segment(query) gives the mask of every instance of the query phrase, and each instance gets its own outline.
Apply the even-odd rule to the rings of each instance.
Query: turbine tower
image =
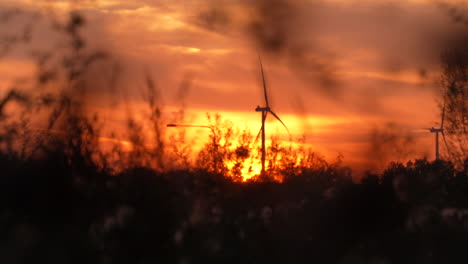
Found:
[[[444,125],[445,113],[445,104],[441,115],[441,120],[440,127],[438,128],[433,128],[435,127],[430,128],[426,128],[432,133],[435,133],[435,150],[436,160],[439,160],[440,158],[439,147],[439,133],[441,133],[446,148],[448,152],[449,150],[448,145],[445,137],[443,125]]]
[[[261,175],[264,176],[265,174],[265,160],[266,156],[265,139],[266,135],[265,130],[265,123],[268,113],[271,113],[285,128],[288,132],[289,134],[289,130],[283,122],[276,113],[273,112],[270,107],[269,104],[267,93],[266,83],[265,79],[264,72],[260,56],[259,54],[259,60],[261,71],[262,77],[263,89],[265,101],[266,106],[264,107],[257,106],[255,110],[257,112],[261,112],[262,116],[261,122],[262,122],[261,128],[255,140],[256,142],[261,132],[262,142],[262,146],[261,151],[262,149],[261,158],[262,166]]]

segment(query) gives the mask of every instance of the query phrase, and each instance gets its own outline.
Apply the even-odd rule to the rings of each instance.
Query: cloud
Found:
[[[183,96],[188,109],[195,107],[214,112],[222,110],[237,111],[251,111],[257,105],[262,103],[260,75],[256,53],[256,47],[263,58],[272,103],[278,113],[299,113],[305,117],[313,115],[347,117],[354,121],[356,116],[366,121],[372,120],[382,126],[390,120],[396,120],[403,125],[413,122],[429,124],[436,114],[434,95],[437,88],[433,84],[438,75],[438,63],[440,51],[456,42],[466,29],[461,19],[454,19],[464,12],[462,8],[441,7],[430,2],[412,1],[305,1],[300,0],[160,1],[143,0],[139,1],[72,1],[64,1],[49,1],[21,2],[20,7],[25,10],[54,5],[64,14],[71,8],[79,9],[88,22],[81,32],[89,48],[105,47],[120,63],[119,92],[113,93],[133,102],[141,101],[144,75],[149,72],[162,92],[165,102],[171,105],[179,105],[179,85],[190,76],[190,87]],[[44,24],[38,25],[33,37],[33,48],[51,48],[50,42],[56,43],[55,33]]]

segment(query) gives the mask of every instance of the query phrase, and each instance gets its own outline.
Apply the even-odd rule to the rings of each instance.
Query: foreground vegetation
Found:
[[[448,162],[419,160],[405,164],[392,164],[380,175],[368,175],[356,184],[338,167],[304,170],[299,174],[289,174],[282,183],[258,180],[243,183],[222,175],[198,169],[159,172],[145,167],[133,167],[116,174],[97,168],[83,156],[73,156],[56,150],[44,152],[41,158],[21,159],[3,153],[0,157],[2,172],[0,179],[0,259],[2,263],[161,263],[420,263],[457,263],[466,258],[464,249],[468,239],[468,166],[459,172]]]

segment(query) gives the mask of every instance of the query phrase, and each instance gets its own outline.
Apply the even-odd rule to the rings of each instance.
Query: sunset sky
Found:
[[[287,125],[295,138],[305,135],[308,144],[331,160],[341,153],[346,164],[357,167],[372,158],[372,131],[415,137],[413,143],[405,145],[414,154],[403,157],[397,153],[388,159],[423,157],[434,158],[434,135],[420,129],[436,125],[440,118],[437,100],[441,88],[438,84],[440,73],[439,58],[442,51],[448,48],[466,31],[465,18],[459,14],[466,8],[462,1],[400,0],[202,0],[86,0],[81,1],[51,0],[0,0],[0,10],[19,8],[24,14],[5,23],[0,28],[2,36],[28,26],[33,27],[31,42],[14,48],[0,58],[0,91],[5,91],[18,79],[35,73],[34,63],[27,54],[32,50],[53,49],[61,41],[48,26],[51,20],[64,21],[71,10],[80,11],[87,21],[82,33],[89,47],[108,52],[119,67],[119,80],[116,88],[111,90],[96,88],[90,100],[90,107],[97,110],[114,125],[125,120],[124,112],[130,108],[138,111],[144,99],[145,73],[153,78],[160,92],[168,122],[175,120],[171,115],[181,107],[185,110],[183,124],[207,124],[206,114],[218,114],[242,128],[248,127],[255,135],[260,128],[260,114],[254,111],[257,105],[264,105],[257,51],[262,58],[272,108]],[[267,125],[267,135],[277,134],[287,141],[287,132],[270,115]],[[206,142],[209,131],[201,129],[186,129],[199,142]],[[43,19],[31,23],[30,14],[39,14]],[[103,74],[96,72],[97,80]]]

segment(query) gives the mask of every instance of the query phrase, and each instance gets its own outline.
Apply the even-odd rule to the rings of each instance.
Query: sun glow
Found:
[[[254,160],[248,159],[246,160],[240,164],[241,169],[240,170],[243,183],[250,179],[261,174],[261,164],[260,160],[252,159]],[[232,172],[233,171],[235,166],[236,166],[236,162],[235,161],[227,160],[229,161],[225,161],[225,165],[228,169],[228,170]]]

